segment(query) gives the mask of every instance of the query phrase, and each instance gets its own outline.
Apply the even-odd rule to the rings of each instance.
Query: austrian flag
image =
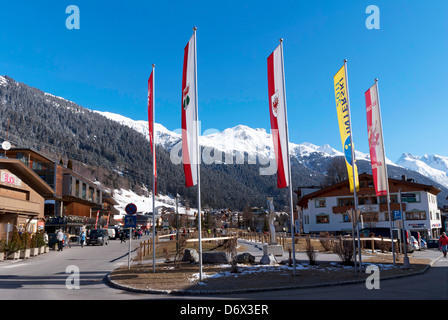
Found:
[[[197,184],[198,172],[198,139],[197,126],[198,116],[197,112],[196,81],[196,38],[194,33],[184,49],[184,58],[182,84],[182,153],[186,187],[190,187]]]
[[[153,168],[154,190],[154,194],[157,194],[157,169],[156,165],[155,144],[154,140],[155,136],[154,120],[155,122],[154,97],[154,65],[152,71],[148,80],[148,115],[149,133],[149,137],[152,155],[153,155]]]
[[[268,71],[268,84],[269,104],[271,127],[274,148],[277,165],[277,184],[278,188],[286,188],[289,184],[288,140],[287,127],[287,119],[285,97],[283,61],[282,47],[281,43],[267,59]]]

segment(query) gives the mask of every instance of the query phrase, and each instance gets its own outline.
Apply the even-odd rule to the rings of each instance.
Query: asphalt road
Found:
[[[159,295],[154,295],[128,292],[109,287],[104,280],[105,276],[111,271],[120,266],[128,264],[128,242],[122,243],[118,240],[111,240],[108,246],[86,246],[82,248],[76,245],[61,252],[54,251],[25,260],[7,261],[0,262],[0,300],[140,300],[177,299],[214,300],[223,299],[280,300],[386,300],[390,299],[399,300],[435,300],[448,299],[448,258],[440,258],[429,271],[421,275],[391,280],[380,281],[380,289],[368,290],[364,283],[340,286],[305,289],[263,292],[202,297]],[[434,259],[440,256],[440,252],[433,250],[417,253],[423,257],[430,257]],[[72,271],[79,270],[79,277]],[[77,284],[76,279],[79,279],[79,288]],[[137,245],[137,240],[132,242]]]

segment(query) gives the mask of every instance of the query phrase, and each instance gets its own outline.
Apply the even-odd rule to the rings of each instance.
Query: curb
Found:
[[[110,278],[111,272],[105,278],[105,280],[111,287],[131,292],[151,294],[168,295],[177,295],[181,296],[189,295],[193,296],[208,295],[217,295],[232,294],[251,293],[273,291],[316,288],[321,287],[326,287],[347,285],[366,282],[366,279],[361,279],[346,281],[326,283],[322,283],[309,285],[285,286],[281,287],[257,288],[228,290],[160,290],[148,288],[149,289],[140,289],[120,284],[114,281]],[[421,271],[409,274],[397,275],[381,278],[381,280],[388,280],[419,275],[426,273],[432,266],[436,262],[443,256],[441,256],[433,260]]]

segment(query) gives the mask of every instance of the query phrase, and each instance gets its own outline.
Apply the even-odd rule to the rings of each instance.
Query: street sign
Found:
[[[129,204],[125,207],[125,212],[130,215],[132,215],[136,214],[137,210],[137,206],[135,204],[131,203]]]
[[[417,198],[415,193],[403,193],[402,192],[401,197],[402,202],[417,202]]]
[[[137,223],[136,218],[138,217],[131,215],[128,215],[124,216],[124,226],[127,228],[135,228],[137,227]]]
[[[393,212],[393,216],[394,220],[401,220],[401,211],[399,210],[394,210]]]

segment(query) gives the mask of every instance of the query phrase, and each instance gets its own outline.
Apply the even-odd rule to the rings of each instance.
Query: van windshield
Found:
[[[89,235],[92,236],[101,236],[103,232],[101,230],[97,230],[93,229],[95,230],[91,230]]]

